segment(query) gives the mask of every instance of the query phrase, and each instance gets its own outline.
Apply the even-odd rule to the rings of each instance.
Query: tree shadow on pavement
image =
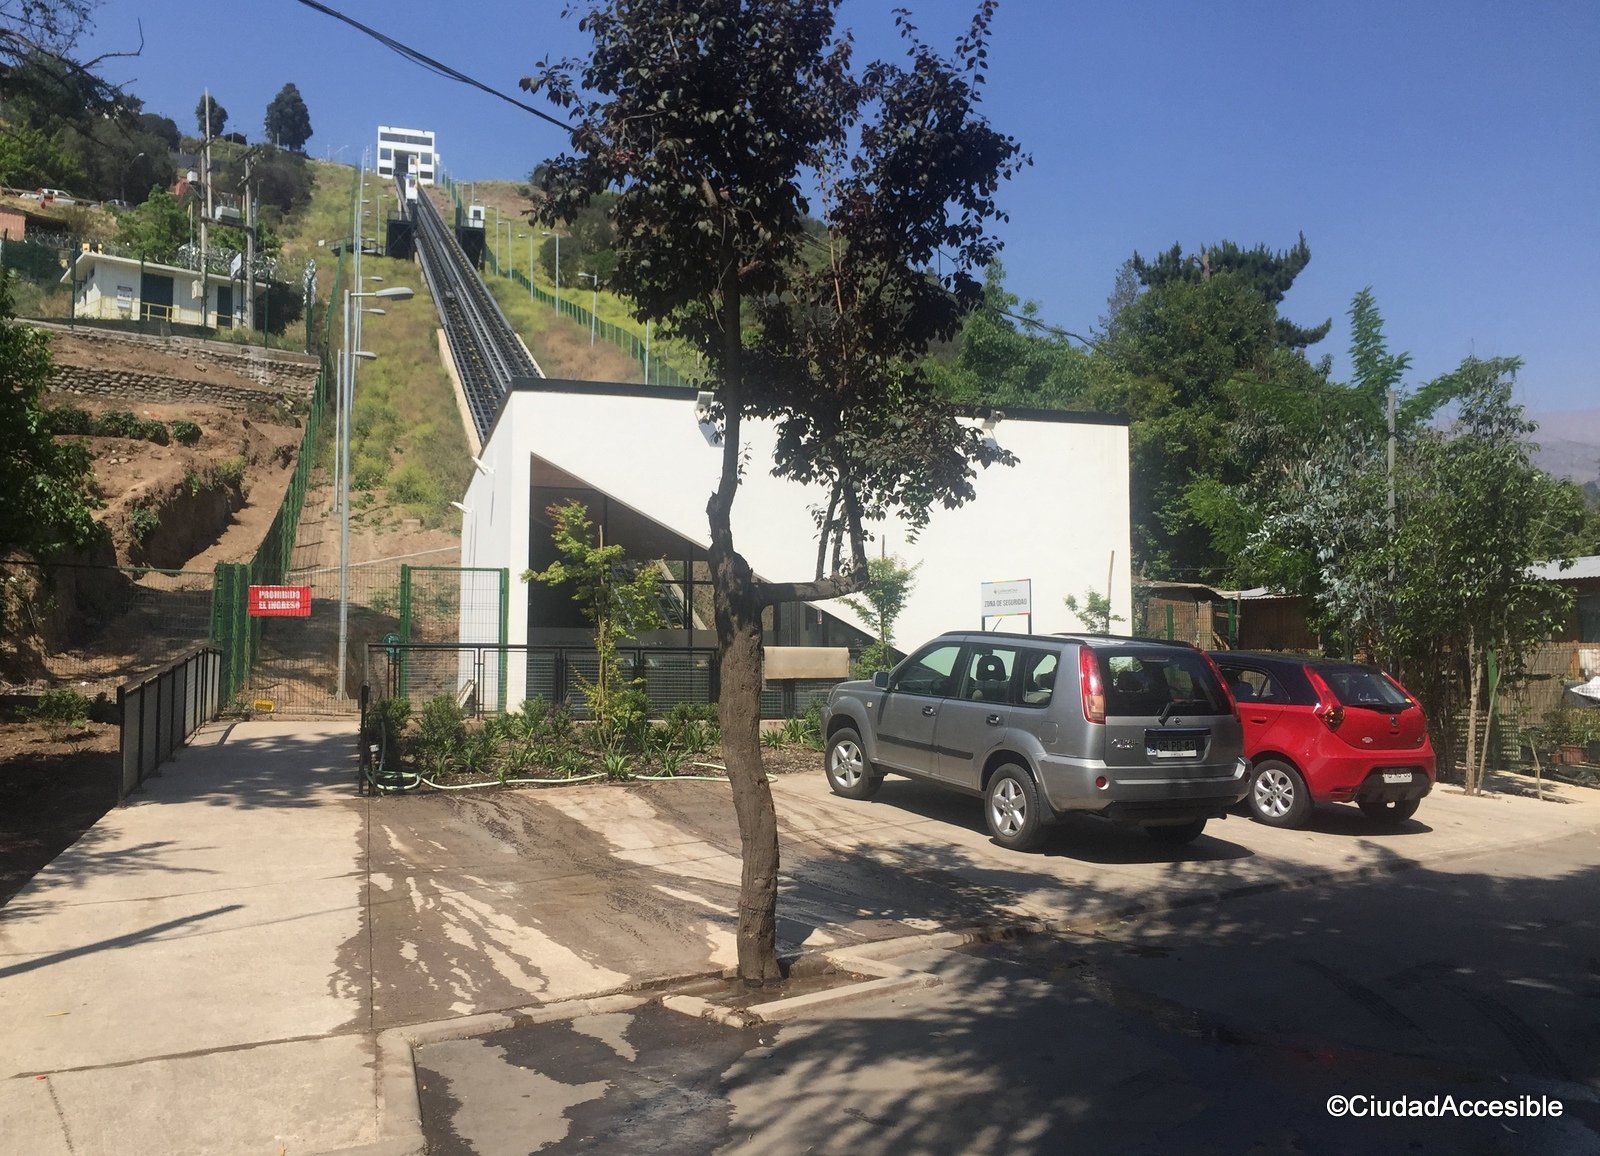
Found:
[[[1600,880],[1592,848],[1583,864],[1532,861],[1503,876],[1443,867],[1148,914],[1112,932],[1031,937],[906,958],[942,977],[936,988],[859,1000],[787,1024],[737,1028],[672,1017],[661,1009],[534,1026],[421,1050],[418,1059],[430,1153],[473,1152],[476,1128],[491,1120],[538,1152],[774,1153],[836,1152],[862,1156],[939,1153],[1388,1151],[1538,1154],[1594,1151],[1600,1136],[1600,1018],[1578,1012],[1600,996],[1600,917],[1589,900]],[[1444,1096],[1480,1098],[1555,1096],[1566,1109],[1561,1118],[1338,1118],[1326,1106],[1331,1095]]]

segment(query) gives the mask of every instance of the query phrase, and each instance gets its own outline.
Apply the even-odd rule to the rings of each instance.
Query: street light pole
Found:
[[[596,343],[597,315],[597,291],[598,279],[595,273],[580,272],[578,275],[580,279],[586,278],[590,280],[592,289],[591,326],[591,347]]]
[[[554,292],[553,308],[559,313],[560,286],[560,234],[552,231],[546,231],[541,235],[553,237],[555,241]]]
[[[414,290],[406,286],[397,286],[366,292],[344,290],[345,345],[341,359],[344,369],[344,384],[340,392],[342,422],[338,451],[344,462],[340,484],[340,593],[337,700],[348,698],[346,687],[349,587],[350,427],[353,410],[354,369],[357,359],[374,360],[377,354],[351,346],[349,338],[355,335],[351,320],[353,315],[358,325],[361,310],[359,306],[352,312],[352,301],[367,298],[407,300],[414,296]]]
[[[126,194],[126,180],[128,173],[137,162],[148,155],[144,152],[138,152],[123,168],[120,190],[120,199],[125,205],[127,201]]]

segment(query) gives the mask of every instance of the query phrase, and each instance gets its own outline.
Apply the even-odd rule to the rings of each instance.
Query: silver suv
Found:
[[[1141,639],[1094,635],[1025,635],[975,632],[943,634],[871,681],[846,682],[834,688],[822,712],[826,774],[834,793],[862,800],[875,795],[886,772],[899,773],[984,798],[987,824],[997,844],[1022,851],[1038,847],[1050,822],[1066,812],[1089,812],[1141,826],[1159,843],[1184,844],[1201,835],[1208,817],[1221,817],[1247,793],[1249,777],[1234,703],[1210,657],[1190,646]]]

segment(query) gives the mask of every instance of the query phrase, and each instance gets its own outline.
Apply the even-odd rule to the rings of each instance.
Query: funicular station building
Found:
[[[722,450],[703,395],[677,388],[522,377],[513,382],[485,439],[472,481],[462,499],[463,646],[497,640],[473,637],[465,612],[474,575],[510,572],[503,636],[510,645],[495,661],[461,659],[460,678],[480,680],[484,696],[513,709],[531,697],[577,700],[575,676],[595,673],[592,633],[569,591],[520,578],[556,560],[549,508],[571,500],[583,504],[603,543],[622,545],[630,562],[657,566],[665,626],[627,643],[624,649],[657,711],[680,701],[713,701],[715,640],[706,505],[719,477]],[[1130,621],[1128,429],[1124,418],[1050,410],[972,416],[1018,463],[978,470],[975,501],[955,510],[937,509],[929,525],[914,536],[898,521],[873,525],[871,549],[920,567],[892,644],[904,652],[950,629],[1064,631],[1082,628],[1063,598],[1109,587],[1113,613]],[[734,542],[762,579],[803,580],[815,574],[818,532],[812,511],[826,505],[827,493],[770,475],[776,433],[770,423],[749,420],[742,426],[748,461],[733,513]],[[763,714],[773,718],[803,712],[811,698],[848,676],[850,658],[874,638],[871,625],[841,599],[769,608]],[[1032,593],[1027,614],[984,615],[986,584],[1023,584]]]

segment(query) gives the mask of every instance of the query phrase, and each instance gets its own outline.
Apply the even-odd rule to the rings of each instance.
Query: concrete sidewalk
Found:
[[[590,784],[548,791],[368,800],[354,796],[352,725],[258,722],[210,730],[0,910],[0,1151],[76,1155],[118,1152],[301,1154],[368,1146],[385,1151],[415,1150],[419,1135],[395,1093],[408,1079],[410,1054],[377,1054],[383,1029],[436,1021],[424,1031],[470,1033],[471,1016],[542,1004],[548,1013],[598,1007],[577,997],[723,968],[732,962],[731,900],[738,883],[738,844],[724,783]],[[1279,832],[1237,818],[1214,824],[1191,849],[1160,849],[1141,836],[1086,822],[1067,823],[1039,856],[1001,851],[984,834],[979,803],[892,778],[872,804],[831,796],[820,772],[775,780],[786,873],[779,913],[785,950],[849,947],[891,956],[900,937],[975,926],[1086,926],[1146,909],[1448,861],[1600,829],[1600,793],[1562,789],[1562,804],[1501,796],[1474,800],[1442,787],[1403,830],[1384,833],[1353,811],[1327,811],[1307,831]],[[665,927],[682,932],[672,950],[661,950]]]
[[[113,810],[0,911],[0,1151],[33,1154],[303,1152],[376,1140],[370,995],[338,958],[362,934],[365,887],[362,802],[354,796],[354,744],[350,724],[255,723],[207,729],[126,805]]]

